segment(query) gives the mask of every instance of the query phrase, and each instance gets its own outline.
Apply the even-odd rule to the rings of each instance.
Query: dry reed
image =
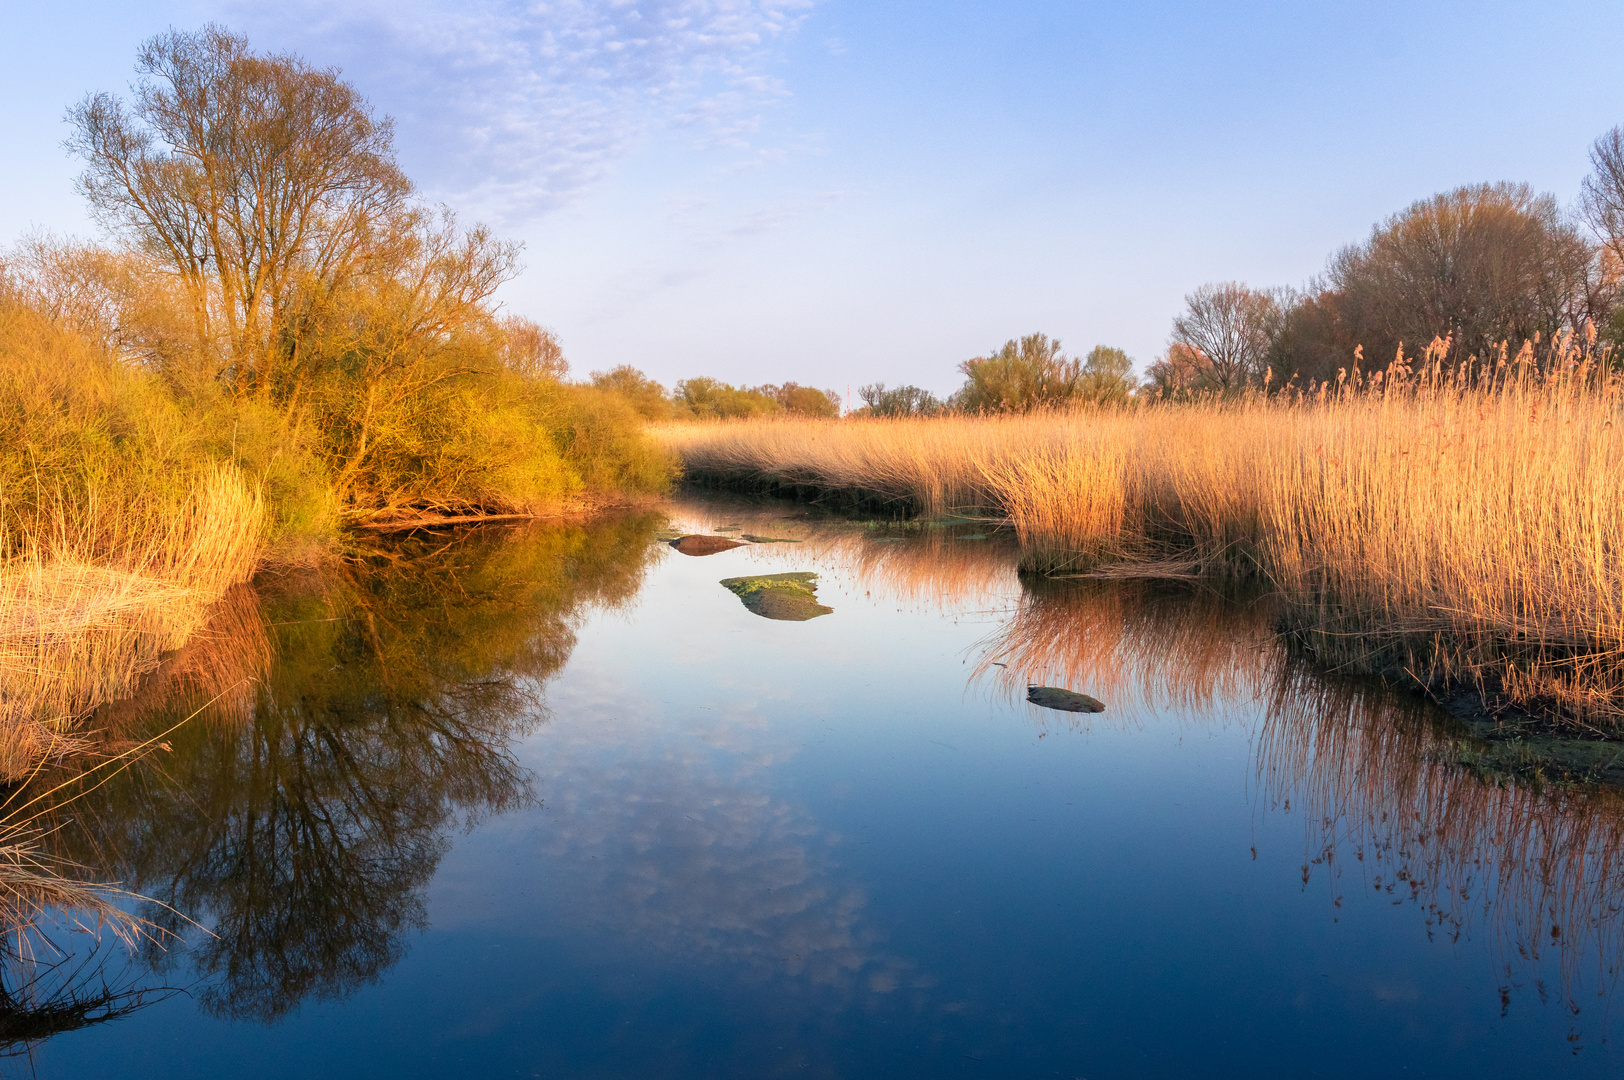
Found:
[[[951,511],[1006,520],[1020,538],[1022,569],[1047,573],[1262,576],[1279,593],[1288,626],[1329,665],[1395,677],[1436,691],[1465,685],[1584,724],[1624,730],[1624,466],[1619,383],[1569,337],[1536,362],[1531,349],[1488,366],[1465,362],[1446,372],[1447,343],[1438,342],[1413,366],[1401,359],[1384,371],[1316,392],[1035,415],[858,421],[785,420],[661,426],[656,435],[682,456],[689,479],[930,515]]]
[[[165,654],[180,647],[206,622],[209,606],[250,575],[259,557],[263,520],[261,499],[234,468],[215,467],[202,474],[177,512],[144,515],[94,506],[61,509],[43,529],[1,545],[11,556],[0,563],[0,780],[14,780],[31,772],[42,759],[87,748],[73,724],[99,706],[131,692],[140,677],[156,668]]]

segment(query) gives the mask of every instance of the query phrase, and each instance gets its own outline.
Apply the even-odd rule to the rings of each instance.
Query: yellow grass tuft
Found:
[[[74,723],[99,706],[130,693],[139,678],[157,667],[163,655],[182,646],[205,622],[210,605],[251,574],[261,551],[263,512],[259,497],[233,467],[215,466],[201,475],[179,509],[134,520],[91,506],[60,511],[45,529],[0,545],[11,556],[0,562],[0,780],[14,780],[31,772],[41,760],[85,748],[74,731]]]

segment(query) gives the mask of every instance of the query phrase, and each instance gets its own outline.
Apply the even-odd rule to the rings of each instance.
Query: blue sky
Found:
[[[1438,190],[1482,180],[1524,180],[1568,203],[1576,196],[1591,140],[1624,119],[1624,18],[1614,3],[1477,4],[893,3],[840,0],[290,0],[274,5],[208,0],[142,4],[68,1],[11,11],[0,51],[6,154],[0,157],[0,243],[35,228],[90,235],[61,143],[63,110],[89,90],[125,88],[138,42],[159,30],[216,20],[248,33],[255,44],[342,68],[380,110],[396,117],[402,162],[425,192],[525,243],[527,270],[502,293],[507,306],[557,329],[576,373],[630,362],[668,383],[698,373],[746,383],[791,380],[842,389],[875,380],[954,390],[957,362],[1039,329],[1080,353],[1099,342],[1124,346],[1142,367],[1160,350],[1184,294],[1210,279],[1302,285],[1338,246],[1364,238],[1374,221]]]

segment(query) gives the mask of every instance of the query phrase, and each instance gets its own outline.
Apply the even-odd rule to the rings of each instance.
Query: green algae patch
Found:
[[[790,572],[723,579],[720,584],[739,597],[749,611],[766,618],[784,621],[804,621],[833,612],[832,608],[818,604],[815,593],[817,574],[809,572]]]

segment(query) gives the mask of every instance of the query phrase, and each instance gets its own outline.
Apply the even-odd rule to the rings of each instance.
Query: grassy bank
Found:
[[[951,511],[1005,519],[1020,537],[1022,569],[1043,573],[1260,576],[1280,593],[1289,631],[1333,668],[1378,673],[1439,694],[1469,688],[1612,734],[1624,732],[1624,485],[1618,384],[1574,355],[1562,354],[1538,371],[1530,360],[1449,378],[1401,366],[1341,391],[1032,415],[830,422],[790,421],[665,426],[657,435],[683,459],[690,481],[822,498],[927,515]]]

